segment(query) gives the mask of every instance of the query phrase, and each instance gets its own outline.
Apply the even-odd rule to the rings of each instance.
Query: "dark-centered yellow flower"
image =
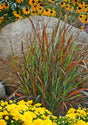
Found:
[[[82,2],[78,3],[78,6],[83,7],[85,6],[85,2]]]
[[[31,15],[33,15],[37,16],[38,15],[36,10],[31,10]]]
[[[4,3],[3,5],[4,9],[9,9],[9,4],[8,3]]]
[[[88,18],[86,18],[81,21],[84,25],[85,24],[88,23]]]
[[[50,16],[55,17],[56,16],[56,12],[53,8],[51,11],[50,9]]]
[[[65,2],[59,2],[59,3],[61,7],[65,7]]]
[[[20,11],[13,11],[13,13],[15,17],[19,17],[20,15]]]
[[[68,4],[66,4],[65,8],[66,10],[70,10],[70,5]]]
[[[20,3],[24,1],[22,0],[16,0],[16,2],[20,4]]]
[[[30,12],[29,8],[23,8],[23,10],[22,10],[25,15],[26,15],[30,14]]]
[[[82,20],[86,18],[86,15],[81,14],[79,17],[79,20]]]
[[[46,9],[44,9],[43,14],[43,15],[48,16],[50,15],[50,9],[48,8]]]
[[[78,4],[79,0],[72,0],[71,4],[72,3],[75,7],[75,4]]]
[[[29,0],[29,5],[33,5],[37,3],[37,0]]]
[[[83,10],[83,8],[81,7],[77,7],[77,11],[76,9],[77,13],[81,13]]]
[[[43,11],[43,7],[39,6],[37,9],[37,12],[39,15],[42,14]]]

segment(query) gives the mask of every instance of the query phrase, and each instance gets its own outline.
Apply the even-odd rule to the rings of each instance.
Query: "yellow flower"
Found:
[[[65,2],[59,2],[59,3],[61,7],[65,7]]]
[[[20,4],[20,3],[24,1],[22,0],[16,0],[16,2]]]
[[[9,9],[9,4],[8,3],[4,3],[3,5],[4,9]]]
[[[2,107],[0,105],[0,110],[2,110]]]
[[[85,2],[82,2],[78,3],[78,6],[83,7],[85,6]]]
[[[39,119],[37,119],[33,121],[34,125],[44,125],[44,120],[37,118]],[[47,123],[47,125],[48,125],[48,124]]]
[[[33,100],[29,100],[25,103],[28,105],[31,105],[33,102]]]
[[[22,10],[25,15],[30,14],[30,12],[29,8],[23,8],[23,10]]]
[[[73,5],[75,6],[75,4],[78,4],[79,0],[72,0]]]
[[[36,16],[37,15],[37,11],[35,9],[34,11],[32,7],[31,11],[31,15],[35,15]]]
[[[76,13],[81,13],[83,10],[83,8],[79,6],[79,8],[78,6],[76,11],[78,12]]]
[[[81,21],[84,25],[85,24],[88,23],[88,18],[86,18]]]
[[[12,99],[11,101],[10,99],[9,103],[13,103]]]
[[[68,4],[66,4],[65,8],[66,10],[70,10],[70,5]]]
[[[46,9],[44,9],[43,14],[43,15],[48,16],[50,15],[50,9],[48,8]]]
[[[5,106],[5,102],[2,102],[1,105],[2,107]]]
[[[8,120],[10,118],[7,116],[5,116],[5,120]]]
[[[38,8],[39,7],[37,3],[35,3],[35,4],[31,6],[31,9],[36,11]]]
[[[37,1],[35,0],[29,0],[29,5],[33,5],[37,3]]]
[[[53,3],[55,3],[55,0],[48,0],[48,2]]]
[[[84,122],[86,121],[80,120],[75,124],[78,125],[88,125],[88,123]]]
[[[6,120],[1,119],[0,121],[0,125],[7,125],[5,121]]]
[[[56,16],[56,12],[53,8],[51,11],[50,9],[50,16],[55,17]]]
[[[37,13],[40,14],[42,14],[43,10],[43,7],[39,6],[37,9]]]
[[[0,13],[3,9],[3,4],[0,4]]]
[[[79,20],[82,20],[86,18],[86,15],[81,14],[79,17]]]
[[[22,16],[18,16],[20,17],[16,17],[15,21],[17,21],[23,18]]]

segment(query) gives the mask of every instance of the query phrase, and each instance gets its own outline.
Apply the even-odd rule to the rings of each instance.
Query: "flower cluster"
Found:
[[[66,117],[67,117],[69,122],[74,123],[71,125],[83,125],[81,124],[86,125],[88,125],[88,108],[83,108],[83,110],[80,106],[77,110],[73,108],[70,108],[67,113]]]
[[[14,0],[9,0],[9,2],[7,2],[3,0],[4,1],[0,2],[0,22],[1,26],[3,26],[12,21],[16,21],[24,17],[35,15],[47,16],[58,17],[58,15],[60,15],[59,11],[58,11],[61,5],[62,8],[64,8],[63,11],[69,11],[73,13],[74,13],[74,15],[78,13],[79,15],[79,21],[80,19],[83,24],[84,24],[88,23],[88,6],[85,2],[81,2],[84,0],[63,0],[63,2],[59,2],[59,0],[55,1],[56,0],[46,0],[48,1],[40,0],[20,0],[12,1]],[[7,21],[8,20],[10,21]]]
[[[71,13],[75,12],[79,14],[79,20],[84,24],[88,23],[88,4],[86,4],[86,3],[81,1],[80,3],[80,0],[65,0],[62,2],[60,2],[61,7],[65,9],[66,10],[73,12]]]
[[[52,114],[50,111],[43,107],[42,108],[40,103],[36,103],[35,105],[32,105],[33,101],[31,100],[30,100],[26,102],[23,100],[22,100],[17,103],[14,101],[10,100],[9,102],[5,101],[7,102],[1,101],[0,104],[0,125],[47,125],[45,124],[50,125],[57,125],[56,120],[57,122],[57,117],[53,115]]]
[[[80,106],[77,110],[73,108],[70,108],[67,113],[66,116],[60,116],[58,119],[58,125],[88,125],[88,108],[83,108],[83,110]]]
[[[14,21],[16,21],[23,18],[24,17],[36,15],[46,16],[50,16],[54,17],[56,16],[56,12],[54,8],[53,7],[49,8],[51,7],[46,7],[46,2],[45,4],[43,0],[27,0],[26,2],[23,0],[16,0],[15,2],[11,0],[8,2],[4,2],[3,0],[0,4],[0,16],[1,14],[0,19],[0,23],[1,25],[5,24],[4,25],[8,22],[7,20],[11,21],[9,22]],[[47,2],[52,4],[53,1],[54,3],[54,0],[50,0]],[[6,23],[5,21],[6,19]]]

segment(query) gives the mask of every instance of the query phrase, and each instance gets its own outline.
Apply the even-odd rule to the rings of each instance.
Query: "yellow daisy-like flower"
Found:
[[[66,4],[65,8],[66,10],[70,10],[70,5],[68,4]]]
[[[29,5],[31,5],[31,6],[38,3],[37,2],[36,0],[29,0]]]
[[[88,14],[88,6],[84,6],[83,9],[86,14]]]
[[[83,7],[85,6],[85,2],[82,2],[78,3],[78,6]]]
[[[85,24],[88,23],[88,18],[86,18],[81,21],[84,25]]]
[[[86,18],[86,15],[81,14],[79,17],[79,20],[82,20]]]
[[[51,11],[50,9],[50,16],[55,17],[56,16],[56,12],[53,8]]]
[[[23,0],[16,0],[16,2],[20,4],[21,2],[22,4]]]
[[[37,9],[37,12],[39,15],[42,14],[43,11],[43,7],[39,6]]]
[[[75,7],[75,4],[78,4],[79,0],[72,0],[72,3]]]
[[[9,9],[9,4],[8,3],[4,3],[3,5],[4,9]]]
[[[31,9],[33,10],[31,10],[31,15],[33,15],[37,16],[38,15],[36,10]]]
[[[48,2],[53,3],[55,3],[55,0],[48,0]]]
[[[15,17],[19,17],[20,15],[20,11],[13,11],[13,13]]]
[[[74,11],[72,10],[74,9],[71,5],[69,9],[70,11]]]
[[[61,7],[65,7],[65,2],[59,2],[59,3]]]
[[[48,16],[50,15],[50,9],[48,8],[46,9],[44,9],[43,14],[43,15]]]
[[[22,10],[25,15],[26,15],[30,14],[30,12],[29,8],[23,8],[23,10]]]
[[[77,7],[77,11],[76,9],[77,13],[81,13],[83,10],[83,8],[81,7]]]

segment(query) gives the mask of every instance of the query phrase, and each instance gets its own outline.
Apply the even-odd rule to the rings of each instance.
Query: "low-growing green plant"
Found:
[[[80,39],[78,36],[79,33],[76,33],[74,36],[71,31],[71,28],[67,27],[66,26],[66,20],[63,26],[60,26],[60,18],[57,25],[53,30],[51,38],[51,40],[50,41],[47,35],[46,30],[46,29],[49,22],[47,22],[46,26],[43,19],[43,28],[42,37],[40,34],[38,28],[35,29],[34,25],[30,17],[29,19],[33,27],[34,33],[35,33],[33,37],[30,41],[27,41],[27,50],[25,51],[22,43],[22,54],[24,59],[24,63],[23,63],[14,56],[14,54],[12,46],[11,45],[12,51],[12,60],[14,69],[18,78],[19,78],[20,84],[20,89],[22,90],[23,94],[27,96],[27,98],[31,98],[42,103],[42,104],[55,114],[60,114],[60,110],[62,109],[62,113],[66,108],[67,111],[68,107],[68,106],[72,105],[77,104],[76,101],[78,101],[83,98],[82,95],[81,91],[85,89],[84,88],[80,89],[77,88],[78,86],[83,80],[79,82],[76,82],[76,79],[85,72],[87,71],[86,65],[88,61],[87,58],[87,52],[88,46],[87,48],[86,44],[77,43]],[[84,41],[85,37],[83,40],[83,37],[81,41]],[[59,28],[59,33],[58,30],[58,26]],[[37,39],[34,38],[38,37],[37,38]]]

